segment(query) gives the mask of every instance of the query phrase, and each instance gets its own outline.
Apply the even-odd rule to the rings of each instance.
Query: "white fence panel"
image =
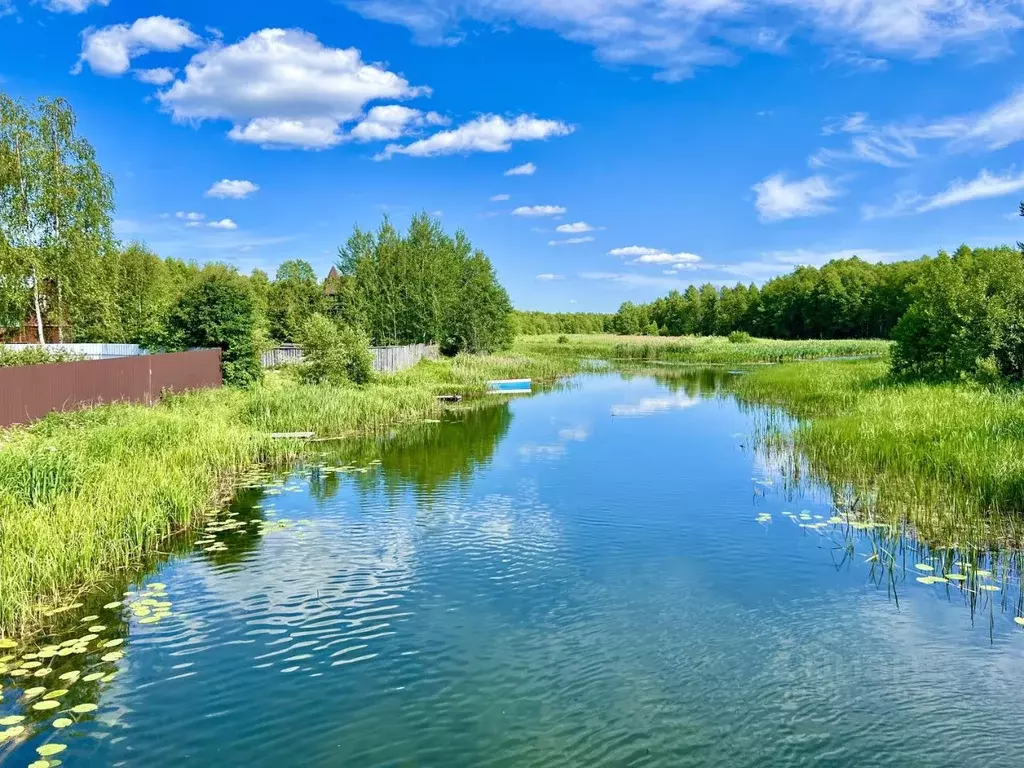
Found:
[[[83,356],[88,359],[96,360],[138,356],[149,353],[136,344],[86,343],[48,343],[45,348],[50,351],[60,351]],[[16,351],[39,347],[39,344],[3,344],[2,347],[8,350]]]
[[[417,344],[413,345],[386,347],[370,347],[373,358],[373,369],[378,372],[397,372],[413,366],[423,359],[437,359],[440,351],[436,345]],[[261,360],[263,366],[268,368],[300,362],[304,355],[299,345],[282,345],[263,354]]]

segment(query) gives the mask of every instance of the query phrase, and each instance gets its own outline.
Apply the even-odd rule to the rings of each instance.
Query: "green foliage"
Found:
[[[315,314],[308,319],[303,327],[300,337],[305,360],[298,368],[299,375],[304,382],[312,384],[331,384],[336,385],[348,383],[365,384],[371,379],[373,358],[369,348],[369,340],[363,332],[346,327],[340,328],[324,315]]]
[[[425,214],[414,217],[405,236],[400,234],[386,218],[375,234],[357,229],[339,253],[340,278],[333,284],[335,312],[343,324],[365,329],[375,343],[385,345],[437,342],[449,352],[495,350],[508,345],[512,338],[511,306],[506,293],[497,280],[487,257],[474,249],[462,230],[451,237],[444,233],[438,222]]]
[[[45,347],[34,346],[13,350],[0,347],[0,368],[53,363],[70,362],[83,360],[85,356],[62,350],[53,350]]]
[[[614,315],[597,313],[549,313],[533,311],[514,311],[514,326],[516,335],[572,334],[591,334],[611,331],[610,323]]]
[[[251,386],[263,377],[257,348],[255,330],[256,321],[255,304],[244,278],[230,268],[218,265],[211,265],[204,269],[188,287],[168,313],[164,347],[172,349],[207,348],[219,347],[222,351],[222,365],[225,383],[241,386]]]
[[[559,335],[556,341],[556,343],[561,344],[566,344],[570,341],[569,340],[568,336],[564,335]]]
[[[744,331],[733,331],[728,336],[728,342],[735,344],[747,344],[753,342],[753,337],[748,333]]]
[[[266,315],[269,321],[269,331],[272,338],[281,342],[294,342],[298,340],[307,320],[313,315],[326,309],[323,291],[309,262],[299,260],[284,261],[278,269],[275,281],[267,287]]]
[[[935,378],[955,378],[965,376],[985,375],[987,371],[1018,381],[1024,374],[1024,254],[1011,248],[973,249],[963,246],[951,257],[943,253],[927,265],[912,291],[912,302],[894,331],[893,369],[897,374]]]

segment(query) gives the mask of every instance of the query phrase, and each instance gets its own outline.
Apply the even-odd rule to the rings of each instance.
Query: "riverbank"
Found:
[[[758,369],[738,378],[733,386],[737,397],[749,404],[777,406],[800,420],[795,428],[767,422],[760,436],[766,449],[798,457],[804,470],[844,493],[864,510],[890,520],[908,520],[927,541],[946,546],[1020,546],[1022,532],[1018,514],[1024,509],[1024,412],[1021,389],[1009,386],[987,386],[965,382],[936,384],[893,379],[884,361],[860,360],[796,363]]]
[[[259,463],[291,461],[307,449],[303,443],[270,439],[270,433],[311,431],[324,438],[379,433],[403,424],[437,418],[445,408],[436,397],[441,394],[479,395],[489,379],[523,377],[546,381],[575,370],[578,363],[564,359],[512,354],[426,362],[399,374],[381,376],[363,389],[300,385],[284,373],[271,374],[263,387],[250,391],[229,388],[170,397],[154,408],[118,405],[53,415],[31,426],[0,433],[0,635],[26,635],[46,623],[47,613],[72,601],[75,594],[136,568],[170,536],[203,522],[221,503],[237,478]]]
[[[872,358],[888,357],[892,342],[881,340],[781,340],[752,338],[736,343],[724,337],[691,337],[621,336],[604,334],[563,336],[555,335],[521,336],[515,342],[515,350],[527,355],[566,356],[639,362],[656,361],[713,365],[732,365],[785,362],[810,359],[859,357]]]

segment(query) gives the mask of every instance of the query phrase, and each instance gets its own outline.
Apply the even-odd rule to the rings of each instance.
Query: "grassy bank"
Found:
[[[291,460],[306,447],[300,442],[270,440],[269,433],[307,431],[331,437],[382,432],[404,422],[421,422],[442,412],[437,394],[482,394],[487,379],[523,376],[545,381],[572,370],[572,364],[564,360],[511,354],[427,362],[401,374],[382,376],[364,389],[302,386],[283,374],[271,375],[264,386],[251,392],[229,389],[171,397],[155,408],[119,405],[66,414],[53,414],[33,426],[0,432],[0,628],[1,635],[23,635],[44,624],[48,610],[66,603],[79,591],[136,568],[172,534],[200,523],[230,489],[234,479],[257,463]]]
[[[1020,544],[1019,512],[1024,511],[1024,410],[1021,390],[1012,387],[992,388],[966,383],[932,384],[894,381],[883,361],[847,361],[820,363],[797,363],[755,370],[735,383],[737,396],[749,403],[778,405],[801,419],[794,432],[765,424],[766,445],[783,451],[793,448],[810,472],[836,489],[844,489],[874,512],[891,518],[906,517],[927,540],[948,543]]]
[[[714,365],[721,364],[738,365],[742,364],[771,363],[835,357],[883,357],[889,355],[890,342],[879,340],[816,340],[796,341],[761,339],[752,339],[744,343],[732,343],[724,337],[656,337],[648,336],[630,337],[611,335],[579,335],[569,336],[544,335],[518,337],[515,350],[531,355],[568,356],[629,361],[658,361]]]

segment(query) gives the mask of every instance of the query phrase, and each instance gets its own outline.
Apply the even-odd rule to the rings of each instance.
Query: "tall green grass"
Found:
[[[659,361],[700,364],[731,364],[774,363],[809,359],[851,357],[884,357],[889,354],[890,342],[879,340],[802,340],[798,341],[758,339],[735,343],[724,337],[627,337],[611,335],[578,335],[565,337],[565,341],[559,342],[556,335],[518,337],[514,349],[527,354],[543,354],[557,357],[574,356],[615,360],[640,361]]]
[[[734,382],[736,394],[747,403],[777,405],[800,418],[795,428],[766,422],[762,436],[765,446],[778,452],[793,451],[794,470],[799,462],[815,476],[890,519],[906,517],[925,539],[935,544],[1021,545],[1021,514],[1024,510],[1024,400],[1020,389],[987,387],[966,383],[934,384],[901,382],[891,377],[885,364],[874,360],[792,364],[756,370]]]
[[[24,635],[43,624],[47,610],[85,589],[138,567],[149,554],[159,550],[167,537],[195,525],[222,502],[234,479],[257,463],[291,460],[307,448],[303,443],[270,439],[270,433],[311,431],[326,437],[379,433],[405,422],[420,422],[441,412],[437,394],[482,394],[488,379],[524,376],[542,380],[571,372],[573,363],[536,356],[510,355],[425,362],[400,374],[381,376],[365,387],[304,386],[282,373],[269,376],[265,385],[250,392],[228,389],[169,397],[153,409],[123,404],[51,416],[31,426],[0,432],[0,634]]]

